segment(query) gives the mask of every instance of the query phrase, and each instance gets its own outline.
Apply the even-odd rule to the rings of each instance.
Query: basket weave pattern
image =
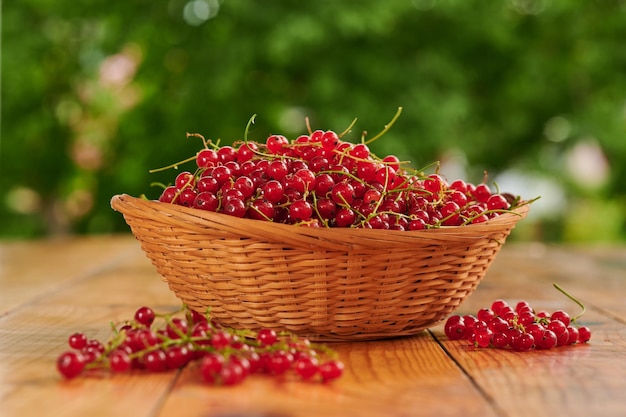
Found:
[[[317,341],[367,340],[416,334],[444,319],[476,288],[516,223],[527,214],[528,206],[519,207],[515,213],[502,215],[483,224],[407,232],[378,230],[301,227],[249,219],[241,219],[226,215],[136,198],[126,195],[116,195],[111,202],[112,208],[121,212],[143,250],[174,293],[191,308],[203,312],[210,307],[211,317],[223,325],[235,328],[258,330],[263,327],[290,331]]]

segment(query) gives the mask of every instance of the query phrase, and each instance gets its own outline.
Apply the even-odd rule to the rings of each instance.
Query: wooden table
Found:
[[[179,371],[151,374],[137,372],[100,377],[82,377],[67,381],[58,376],[54,360],[65,350],[68,336],[77,330],[106,341],[110,322],[128,319],[141,304],[171,311],[181,303],[171,294],[131,236],[0,243],[0,416],[13,417],[40,416],[86,417],[107,416],[289,417],[304,416],[569,416],[626,416],[626,248],[551,247],[538,244],[506,244],[476,292],[456,312],[472,314],[498,297],[513,302],[524,299],[536,307],[552,310],[560,308],[576,314],[579,308],[551,287],[555,281],[586,303],[587,311],[582,321],[593,330],[590,344],[523,353],[471,347],[465,342],[447,340],[440,325],[417,336],[382,341],[333,344],[346,366],[344,377],[327,385],[259,375],[248,378],[241,386],[215,387],[203,384],[194,365]]]

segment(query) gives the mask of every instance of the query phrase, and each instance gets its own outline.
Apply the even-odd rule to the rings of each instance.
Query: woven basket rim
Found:
[[[369,241],[392,242],[405,244],[417,240],[431,240],[436,241],[454,239],[477,239],[491,234],[495,231],[514,227],[518,221],[526,217],[531,205],[524,202],[513,210],[482,223],[459,226],[442,226],[438,228],[410,231],[366,229],[362,228],[348,228],[308,227],[244,218],[239,218],[222,213],[213,212],[131,196],[127,194],[119,194],[112,197],[110,206],[115,210],[123,214],[135,210],[135,216],[139,213],[147,219],[152,218],[167,223],[178,224],[183,226],[191,222],[195,224],[205,224],[212,227],[216,225],[224,230],[231,230],[238,234],[244,233],[251,236],[261,236],[265,238],[274,234],[280,235],[282,240],[287,235],[301,243],[300,237],[306,240],[311,239],[361,243],[365,240]]]

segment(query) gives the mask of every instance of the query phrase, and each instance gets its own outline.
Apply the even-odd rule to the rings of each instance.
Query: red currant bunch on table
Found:
[[[462,180],[450,182],[437,172],[428,175],[414,169],[393,154],[380,158],[371,153],[368,144],[379,138],[391,125],[378,135],[355,144],[342,139],[347,131],[339,134],[331,130],[312,130],[291,140],[282,135],[270,135],[262,142],[245,140],[222,146],[214,144],[198,134],[188,135],[202,139],[204,146],[194,157],[155,171],[178,166],[185,162],[195,162],[194,169],[178,173],[160,194],[159,201],[244,218],[315,227],[371,228],[375,229],[416,230],[446,226],[461,226],[484,222],[529,202],[524,202],[518,197],[498,192],[484,182],[476,185]]]
[[[444,330],[449,340],[466,340],[476,347],[510,349],[515,351],[544,350],[551,349],[556,347],[588,342],[591,337],[591,330],[586,326],[580,326],[576,324],[582,313],[573,318],[563,310],[557,310],[551,313],[544,311],[535,311],[527,301],[520,301],[513,305],[509,305],[506,301],[499,299],[493,302],[490,307],[481,308],[475,315],[454,315],[449,317],[445,323]],[[585,310],[581,303],[572,297],[555,284],[556,288],[565,294]]]
[[[112,337],[106,343],[86,336],[83,332],[69,335],[68,341],[69,349],[57,356],[57,369],[63,377],[69,379],[95,372],[119,373],[132,371],[147,372],[162,372],[193,365],[204,382],[215,385],[233,385],[241,383],[250,375],[263,374],[276,377],[291,374],[303,380],[333,381],[343,375],[343,364],[337,357],[337,353],[325,345],[311,343],[308,339],[286,332],[277,333],[274,329],[265,328],[255,332],[248,330],[235,330],[221,327],[208,317],[185,307],[178,312],[167,314],[156,314],[152,308],[144,306],[136,310],[133,319],[115,327]]]

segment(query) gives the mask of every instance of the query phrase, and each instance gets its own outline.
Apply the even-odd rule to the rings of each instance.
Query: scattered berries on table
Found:
[[[83,333],[74,333],[68,339],[69,349],[58,356],[56,364],[58,372],[67,379],[97,371],[116,373],[138,370],[142,372],[162,372],[187,366],[190,362],[197,362],[201,380],[214,385],[234,385],[243,382],[250,374],[261,374],[276,376],[290,373],[303,380],[317,380],[325,382],[340,378],[343,372],[343,365],[336,352],[326,345],[313,343],[306,338],[287,332],[277,332],[273,329],[263,328],[257,332],[224,328],[210,319],[208,315],[203,315],[184,306],[180,311],[169,314],[156,314],[152,308],[144,306],[137,309],[132,320],[113,326],[113,335],[105,343],[89,338]]]
[[[556,288],[581,307],[582,311],[578,316],[572,317],[566,312],[562,310],[557,310],[550,314],[545,311],[535,311],[527,301],[520,301],[513,306],[501,299],[494,300],[490,307],[482,308],[474,315],[451,315],[445,322],[444,331],[449,340],[464,340],[477,347],[487,348],[488,347],[504,349],[508,348],[515,351],[546,350],[551,348],[588,342],[591,337],[591,330],[586,326],[578,326],[577,321],[584,312],[584,306],[556,284]]]

